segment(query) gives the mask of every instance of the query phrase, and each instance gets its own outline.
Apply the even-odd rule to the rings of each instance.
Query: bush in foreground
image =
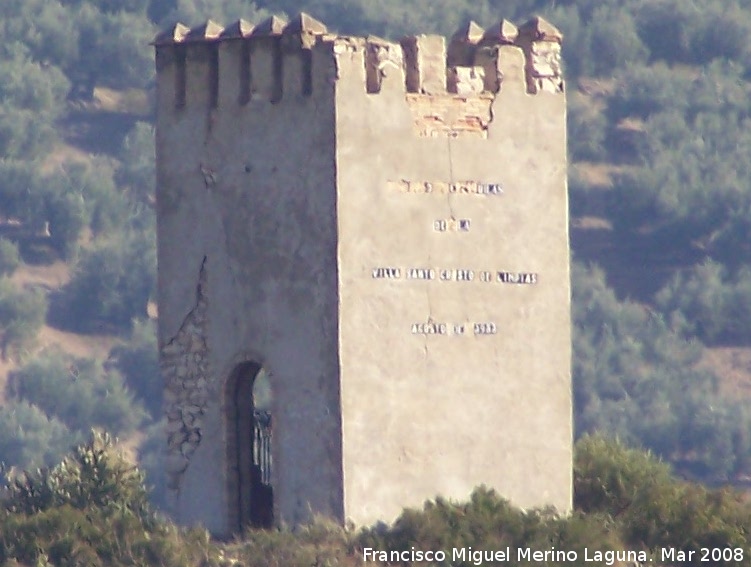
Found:
[[[379,525],[357,532],[320,520],[291,532],[285,529],[247,532],[244,538],[225,544],[213,542],[204,530],[185,531],[156,516],[147,503],[142,474],[119,455],[108,436],[96,433],[87,444],[79,447],[56,467],[9,477],[0,508],[0,565],[89,566],[161,565],[167,567],[284,567],[384,565],[375,561],[363,561],[363,549],[370,548],[381,551],[444,550],[448,559],[432,564],[460,567],[498,562],[481,562],[469,553],[457,561],[452,556],[452,548],[497,551],[509,547],[514,551],[503,565],[556,564],[560,562],[518,561],[517,548],[543,551],[554,549],[577,553],[577,561],[566,560],[566,565],[592,565],[584,560],[584,547],[591,558],[595,550],[640,552],[644,560],[668,565],[659,552],[664,546],[688,551],[703,547],[728,548],[749,558],[748,535],[751,531],[751,507],[736,494],[726,490],[712,491],[673,478],[668,468],[652,456],[600,438],[586,437],[577,444],[575,468],[576,511],[564,517],[548,509],[521,511],[487,488],[476,488],[468,502],[455,503],[440,498],[426,503],[421,510],[405,510],[392,526]],[[680,565],[701,565],[699,554]]]
[[[596,437],[585,437],[578,443],[574,470],[575,506],[584,513],[605,513],[616,520],[624,541],[643,544],[654,552],[663,547],[674,547],[686,552],[695,551],[696,565],[700,565],[701,548],[743,548],[746,562],[751,556],[751,548],[748,544],[751,531],[751,508],[740,493],[727,489],[711,490],[697,484],[677,481],[670,473],[669,468],[649,454],[626,448],[617,442],[612,442]]]
[[[203,532],[180,532],[171,524],[158,520],[149,509],[141,473],[117,453],[109,436],[102,434],[93,434],[89,442],[75,449],[73,453],[52,469],[43,469],[8,478],[0,514],[0,563],[6,565],[14,561],[31,565],[89,566],[162,565],[166,567],[196,565],[208,557],[210,545]],[[204,565],[219,565],[215,562]]]

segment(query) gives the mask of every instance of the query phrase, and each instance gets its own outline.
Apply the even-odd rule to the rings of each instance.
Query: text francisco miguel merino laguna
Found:
[[[413,547],[408,550],[394,551],[381,551],[365,547],[363,551],[363,561],[377,561],[393,563],[402,562],[416,563],[423,562],[443,562],[447,560],[454,562],[459,561],[470,562],[475,565],[481,565],[485,562],[526,561],[542,561],[575,562],[580,559],[578,551],[556,550],[554,546],[546,550],[534,550],[530,548],[516,548],[514,554],[509,546],[502,550],[481,550],[470,547],[453,548],[450,553],[439,550],[418,550]],[[592,550],[585,548],[583,552],[583,561],[607,565],[613,565],[617,562],[625,561],[648,562],[646,551],[621,550],[615,551]]]

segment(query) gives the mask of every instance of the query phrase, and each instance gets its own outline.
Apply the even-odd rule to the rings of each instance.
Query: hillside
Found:
[[[5,79],[0,88],[0,325],[3,355],[0,359],[0,460],[19,468],[52,462],[95,427],[104,427],[127,439],[143,441],[138,455],[159,492],[161,391],[154,326],[155,239],[154,218],[153,59],[148,43],[158,28],[178,19],[193,26],[209,16],[226,24],[239,16],[257,22],[271,13],[308,11],[342,33],[377,34],[395,39],[408,32],[438,32],[449,36],[468,15],[487,27],[503,17],[518,21],[539,12],[563,30],[568,91],[574,349],[573,372],[577,436],[598,432],[655,452],[690,476],[710,483],[739,482],[751,476],[751,413],[746,406],[751,387],[751,133],[751,7],[747,0],[708,1],[570,0],[456,0],[426,4],[412,1],[248,0],[35,0],[8,3],[0,29],[5,40],[0,55]]]

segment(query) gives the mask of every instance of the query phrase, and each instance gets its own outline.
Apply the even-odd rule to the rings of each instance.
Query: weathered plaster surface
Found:
[[[403,77],[396,74],[385,79],[378,96],[362,92],[358,53],[340,59],[341,77],[337,85],[337,138],[340,289],[340,335],[345,503],[346,515],[358,524],[393,519],[404,506],[418,506],[429,497],[466,498],[474,486],[487,484],[523,507],[552,504],[565,511],[571,507],[571,448],[570,329],[565,134],[565,100],[561,92],[528,93],[523,49],[501,45],[497,58],[501,79],[497,95],[467,100],[463,112],[483,100],[492,105],[482,136],[462,136],[462,125],[451,135],[457,116],[442,120],[457,97],[451,94],[403,95]],[[538,274],[535,285],[372,278],[372,269],[385,266],[480,270]],[[388,190],[392,180],[445,182],[475,181],[503,186],[503,195],[445,194],[435,186],[429,195]],[[412,335],[411,325],[418,322],[477,322],[495,322],[498,334],[487,336]],[[413,122],[414,99],[439,118],[433,136],[416,137]],[[434,219],[471,219],[471,229],[464,234],[435,232]]]
[[[208,349],[206,357],[197,362],[205,370],[207,400],[199,407],[198,447],[187,446],[189,464],[172,447],[172,506],[181,523],[201,522],[217,533],[228,533],[227,465],[224,384],[236,365],[249,359],[260,363],[270,372],[274,399],[284,401],[274,408],[274,474],[276,518],[294,524],[308,519],[312,510],[342,518],[340,431],[338,390],[334,127],[334,107],[332,103],[332,57],[321,49],[313,55],[320,72],[315,78],[311,97],[300,94],[300,75],[290,63],[283,78],[284,98],[275,105],[255,94],[246,105],[238,104],[240,44],[229,44],[220,49],[219,101],[216,109],[210,109],[207,88],[198,78],[209,76],[200,58],[190,61],[185,109],[170,109],[170,87],[176,83],[165,69],[159,75],[162,110],[157,130],[158,162],[160,333],[164,365],[181,374],[182,360],[189,360],[194,351],[182,345],[185,320],[197,347]],[[170,429],[180,428],[176,440],[189,431],[173,406]],[[167,370],[167,395],[182,386]],[[254,93],[266,92],[266,84],[253,84]],[[199,265],[203,274],[196,308]]]

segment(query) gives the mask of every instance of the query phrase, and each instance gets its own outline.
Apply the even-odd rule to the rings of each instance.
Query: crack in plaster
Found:
[[[205,279],[205,265],[207,260],[207,256],[204,256],[199,269],[198,281],[196,287],[196,301],[194,305],[187,314],[186,314],[175,335],[170,338],[164,345],[162,348],[172,345],[177,338],[184,329],[187,323],[197,308],[203,296],[202,287],[202,283]]]

